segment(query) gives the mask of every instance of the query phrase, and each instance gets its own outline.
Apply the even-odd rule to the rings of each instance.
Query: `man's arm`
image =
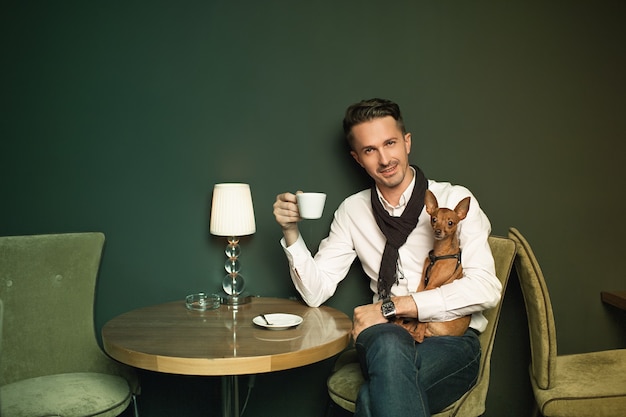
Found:
[[[388,321],[383,315],[381,309],[382,302],[377,302],[375,303],[356,307],[354,310],[354,319],[352,334],[353,340],[356,340],[361,331],[376,324],[385,323]],[[411,295],[404,296],[392,297],[390,299],[394,302],[397,316],[408,317],[417,317],[417,307]]]
[[[297,229],[297,222],[301,219],[297,210],[295,194],[285,193],[278,196],[274,205],[274,214],[277,221],[283,230],[284,238],[280,241],[289,263],[291,280],[307,305],[317,307],[323,303],[334,294],[339,282],[344,279],[356,256],[348,223],[346,209],[342,209],[343,203],[335,213],[335,218],[332,223],[329,236],[322,240],[314,259]]]

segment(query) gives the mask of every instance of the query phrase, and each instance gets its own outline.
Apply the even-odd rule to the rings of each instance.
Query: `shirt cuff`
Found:
[[[418,319],[423,322],[444,321],[451,318],[449,316],[445,311],[441,311],[441,306],[444,304],[440,290],[437,288],[432,290],[419,292],[411,294],[416,304],[418,311]]]
[[[300,262],[305,260],[309,258],[310,254],[306,245],[301,235],[300,235],[296,241],[291,246],[287,247],[284,237],[279,241],[287,257],[289,264],[292,268]]]

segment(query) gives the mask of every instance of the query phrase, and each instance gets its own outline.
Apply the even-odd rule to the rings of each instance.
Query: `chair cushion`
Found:
[[[83,417],[87,416],[110,417],[118,416],[130,404],[131,394],[127,381],[121,377],[97,373],[69,373],[32,378],[16,382],[0,387],[1,408],[0,413],[3,417],[25,417],[44,416]]]
[[[364,380],[360,367],[359,362],[352,362],[342,366],[330,376],[327,382],[328,391],[330,396],[334,402],[343,408],[352,412],[355,412],[355,404],[358,392]]]
[[[578,354],[557,356],[556,370],[553,388],[548,390],[540,389],[532,377],[533,387],[541,413],[547,417],[566,416],[570,417],[583,416],[622,416],[626,407],[626,349],[610,350]]]

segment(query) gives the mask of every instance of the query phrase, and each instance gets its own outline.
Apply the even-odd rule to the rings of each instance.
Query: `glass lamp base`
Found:
[[[232,295],[224,294],[222,296],[222,304],[234,306],[245,304],[249,303],[251,300],[251,296],[247,294]]]

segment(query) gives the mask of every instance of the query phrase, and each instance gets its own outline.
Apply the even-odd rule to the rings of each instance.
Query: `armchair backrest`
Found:
[[[509,237],[515,241],[518,247],[515,265],[522,291],[528,318],[529,336],[531,348],[531,374],[539,388],[544,389],[550,388],[552,384],[551,377],[555,373],[557,350],[556,332],[552,306],[544,276],[537,260],[528,242],[516,228],[510,228]]]
[[[0,352],[0,386],[33,377],[69,372],[103,372],[103,368],[111,369],[113,374],[117,373],[97,344],[93,320],[95,287],[105,237],[102,233],[77,233],[70,234],[0,237],[0,296],[4,303],[4,339],[3,348]]]
[[[0,300],[0,356],[1,358],[2,346],[2,338],[3,320],[3,302],[1,298]]]

